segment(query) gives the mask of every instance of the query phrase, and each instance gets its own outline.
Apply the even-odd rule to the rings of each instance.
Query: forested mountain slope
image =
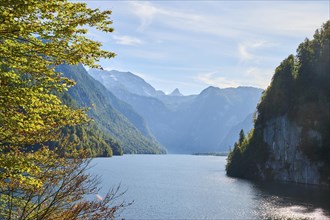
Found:
[[[82,65],[72,66],[66,65],[62,65],[57,68],[58,72],[63,72],[65,76],[76,81],[76,85],[69,89],[70,96],[75,100],[79,107],[89,107],[88,115],[93,118],[97,127],[101,128],[106,134],[110,134],[123,148],[124,153],[165,153],[165,151],[155,139],[151,135],[142,117],[134,112],[129,105],[119,100],[101,84],[90,76],[88,74]]]
[[[114,155],[122,155],[123,151],[122,146],[109,134],[107,134],[103,131],[91,120],[88,124],[84,124],[68,127],[62,128],[61,132],[62,140],[68,139],[71,144],[77,148],[83,148],[87,150],[89,157],[108,157]],[[64,104],[72,107],[77,109],[77,104],[70,95],[66,91],[59,96]],[[53,142],[50,146],[55,147],[60,146],[61,143]]]

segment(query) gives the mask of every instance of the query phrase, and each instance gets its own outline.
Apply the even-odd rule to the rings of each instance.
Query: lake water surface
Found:
[[[227,177],[225,173],[226,157],[182,155],[126,155],[121,157],[105,158],[97,158],[92,160],[91,173],[101,176],[103,190],[100,194],[101,197],[109,188],[121,184],[121,191],[128,190],[118,201],[119,202],[123,200],[127,202],[134,200],[133,204],[125,209],[120,216],[126,219],[232,219],[297,218],[330,219],[330,198],[329,190],[293,184],[285,184],[259,183]]]

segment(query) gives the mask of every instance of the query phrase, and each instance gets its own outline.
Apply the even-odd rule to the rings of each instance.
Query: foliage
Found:
[[[98,181],[86,172],[89,162],[86,158],[85,152],[81,151],[80,152],[74,151],[70,153],[64,152],[52,151],[45,147],[34,153],[28,152],[20,152],[18,149],[12,150],[7,154],[8,157],[0,162],[2,169],[1,175],[5,175],[7,180],[0,185],[0,219],[60,219],[114,219],[116,210],[124,207],[130,204],[125,203],[109,206],[122,194],[118,193],[119,188],[113,190],[105,194],[103,198],[97,194],[99,190],[97,186]],[[15,167],[11,165],[13,157],[17,158],[16,161],[24,162],[31,167],[24,170],[29,174],[28,178],[22,179],[18,179],[14,173],[21,170],[15,170]]]
[[[57,94],[67,90],[75,82],[64,77],[60,73],[55,71],[55,67],[65,63],[74,65],[80,63],[93,67],[99,67],[95,62],[102,58],[109,58],[114,57],[114,53],[102,50],[101,43],[86,38],[87,26],[93,27],[103,32],[112,32],[110,16],[111,11],[103,11],[87,8],[86,3],[70,2],[66,0],[49,0],[45,1],[33,0],[0,0],[0,7],[0,168],[0,219],[11,219],[19,216],[23,219],[76,219],[81,218],[96,219],[104,217],[113,217],[113,213],[118,208],[109,206],[111,196],[99,203],[84,201],[82,195],[95,192],[92,184],[93,180],[85,172],[85,154],[77,154],[71,143],[69,138],[61,136],[62,129],[78,125],[89,121],[84,109],[75,109],[62,103]],[[45,146],[34,152],[27,151],[27,147],[35,144],[43,145],[49,142],[60,140],[58,150],[50,151]]]
[[[293,88],[295,64],[295,59],[293,55],[291,55],[287,58],[276,68],[275,73],[272,79],[271,85],[265,91],[257,108],[258,110],[258,119],[259,121],[263,120],[267,120],[273,117],[286,114],[290,110],[290,106],[293,100]]]
[[[330,164],[330,130],[329,126],[330,122],[330,117],[329,113],[330,101],[329,91],[330,79],[330,21],[327,21],[320,30],[316,31],[312,40],[307,39],[298,46],[296,58],[292,54],[280,64],[276,69],[270,85],[265,91],[257,108],[257,116],[255,120],[255,128],[252,136],[245,141],[248,144],[239,145],[237,149],[230,153],[228,158],[227,169],[228,175],[247,177],[254,177],[260,165],[264,162],[267,157],[267,146],[263,142],[262,131],[268,120],[284,115],[288,116],[290,120],[302,128],[301,140],[299,145],[302,150],[311,160],[324,162],[324,168],[321,169],[321,175],[330,182],[329,170]],[[317,131],[321,136],[321,141],[309,134],[312,131]],[[246,171],[238,173],[237,169]],[[251,167],[248,171],[246,167]]]
[[[85,149],[88,153],[88,157],[110,157],[113,155],[123,155],[123,151],[121,145],[110,136],[106,134],[101,130],[92,122],[87,125],[79,125],[72,127],[66,127],[61,130],[61,136],[63,135],[64,137],[68,135],[70,136],[70,141],[74,142],[77,149]],[[62,143],[56,142],[52,145],[58,146]]]
[[[241,145],[239,146],[243,145],[243,143],[245,140],[245,136],[244,131],[242,128],[239,134],[239,140],[238,145]]]
[[[252,129],[245,138],[244,134],[242,129],[239,136],[239,141],[234,144],[234,149],[228,153],[226,168],[227,175],[232,176],[250,178],[257,178],[258,165],[266,161],[268,157],[267,148],[264,147],[265,145],[262,140],[261,134],[256,130]]]
[[[1,121],[0,134],[0,144],[33,144],[51,139],[59,128],[71,124],[77,124],[83,120],[85,114],[79,110],[72,111],[68,106],[61,105],[59,99],[51,92],[64,90],[74,82],[63,77],[53,70],[55,66],[62,63],[78,64],[78,62],[92,66],[98,66],[93,62],[101,57],[112,58],[114,54],[100,49],[101,44],[88,39],[83,35],[87,30],[81,27],[85,25],[95,26],[102,31],[113,31],[107,26],[112,23],[108,19],[110,11],[103,12],[86,8],[86,4],[80,3],[70,3],[66,1],[36,1],[11,0],[1,1],[0,28],[0,69],[1,73],[0,78],[1,89],[0,94],[0,117]]]
[[[88,157],[110,157],[113,155],[123,155],[122,145],[116,141],[113,137],[107,134],[100,129],[94,121],[92,121],[87,124],[82,124],[74,126],[67,126],[61,129],[61,138],[65,138],[66,136],[70,136],[70,140],[75,144],[76,149],[85,149],[88,153]],[[59,96],[63,103],[73,108],[78,108],[76,101],[72,99],[68,92],[60,93]],[[48,144],[53,148],[58,147],[61,143],[57,141]],[[81,74],[80,72],[75,74]]]
[[[121,145],[109,135],[106,134],[96,126],[94,122],[89,122],[88,124],[84,124],[73,126],[69,126],[62,128],[59,136],[58,140],[45,143],[50,149],[56,149],[62,147],[63,149],[63,141],[66,137],[70,140],[70,144],[77,150],[84,150],[89,158],[98,157],[110,157],[114,155],[123,155],[123,151]],[[26,147],[26,152],[37,151],[43,146],[39,144],[38,144],[32,146]]]
[[[124,153],[138,154],[154,154],[165,153],[165,151],[156,140],[153,139],[142,134],[126,117],[121,112],[125,111],[129,114],[135,114],[129,105],[120,101],[99,82],[93,79],[87,72],[82,65],[61,65],[56,68],[57,71],[63,72],[65,76],[76,81],[76,85],[68,90],[68,93],[79,107],[88,107],[90,108],[87,114],[93,119],[95,123],[104,133],[113,137],[120,143],[123,149]]]

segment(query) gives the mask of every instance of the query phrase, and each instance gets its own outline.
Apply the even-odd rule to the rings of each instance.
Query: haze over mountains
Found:
[[[166,153],[165,149],[158,143],[151,133],[144,119],[134,111],[130,105],[120,100],[115,96],[100,83],[90,76],[82,65],[73,66],[67,65],[62,65],[57,68],[57,71],[63,72],[65,76],[76,81],[76,85],[69,89],[69,94],[75,101],[79,107],[89,107],[88,115],[93,119],[98,127],[102,129],[105,133],[109,134],[120,143],[123,149],[124,153],[136,153],[145,154]]]
[[[141,78],[129,72],[109,71],[104,71],[96,69],[91,69],[87,72],[101,83],[118,98],[132,106],[132,109],[146,121],[146,127],[150,128],[151,136],[153,136],[167,149],[169,153],[187,153],[228,151],[229,147],[237,140],[237,135],[240,129],[247,131],[251,129],[253,125],[253,115],[262,92],[261,89],[250,87],[243,87],[222,89],[215,87],[208,87],[199,94],[195,95],[184,96],[180,93],[179,89],[175,89],[171,94],[167,95],[163,92],[155,89]]]

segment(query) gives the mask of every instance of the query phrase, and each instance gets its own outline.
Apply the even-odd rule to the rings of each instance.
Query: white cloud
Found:
[[[322,23],[329,19],[329,6],[329,2],[324,1],[324,3],[318,4],[312,1],[299,2],[291,1],[286,2],[274,2],[261,4],[253,10],[250,11],[251,17],[247,20],[251,27],[259,29],[262,29],[266,32],[276,34],[280,33],[285,36],[307,36],[313,33],[316,28],[319,28]],[[327,8],[328,10],[324,10]]]
[[[138,29],[141,31],[145,30],[148,26],[152,24],[155,19],[158,18],[158,22],[169,25],[174,27],[177,25],[173,25],[172,21],[176,21],[173,23],[179,23],[183,26],[179,26],[184,29],[187,25],[182,25],[184,23],[185,24],[191,24],[191,25],[201,20],[202,16],[173,9],[174,8],[168,9],[154,5],[149,2],[130,2],[130,5],[132,9],[132,13],[133,13],[140,18],[141,23]]]
[[[151,24],[156,13],[158,13],[158,9],[152,5],[148,2],[129,2],[132,8],[132,12],[140,18],[141,22],[139,28],[141,31]]]
[[[138,38],[125,35],[121,36],[117,35],[114,35],[113,38],[117,44],[128,45],[134,45],[141,44],[144,42]]]
[[[160,4],[148,2],[130,2],[131,11],[140,18],[141,23],[139,28],[143,30],[154,22],[158,24],[162,24],[174,29],[191,31],[201,33],[210,34],[216,36],[234,37],[236,38],[243,37],[247,32],[251,33],[255,32],[254,35],[280,34],[283,36],[308,36],[328,18],[329,14],[324,14],[324,8],[319,4],[315,4],[311,2],[304,2],[300,5],[295,2],[255,2],[249,3],[245,6],[240,2],[229,3],[225,2],[216,3],[215,6],[206,3],[202,5],[197,3],[192,3],[190,6],[196,10],[187,10],[187,7],[165,7]],[[218,7],[221,13],[209,13],[213,8],[210,7]]]
[[[247,51],[247,46],[243,44],[239,44],[238,48],[239,50],[239,55],[242,60],[248,60],[252,59],[253,56]]]
[[[234,87],[243,86],[251,86],[266,89],[269,84],[271,78],[273,74],[273,69],[260,68],[255,66],[251,66],[246,68],[244,67],[231,68],[226,70],[226,72],[230,72],[232,74],[222,74],[218,71],[207,72],[198,74],[194,79],[205,84],[212,86],[216,86],[222,88]]]
[[[258,40],[260,41],[249,42],[239,43],[238,47],[239,55],[242,60],[250,60],[256,58],[256,56],[252,54],[253,51],[260,48],[267,46],[265,41]]]
[[[204,73],[197,75],[197,77],[195,79],[208,85],[215,86],[222,88],[232,87],[236,87],[240,85],[239,83],[232,79],[228,79],[227,77],[220,76],[216,76],[217,71],[213,71],[213,72]]]
[[[271,78],[273,74],[273,69],[268,69],[256,67],[250,67],[246,69],[245,70],[242,75],[243,82],[247,83],[248,85],[257,87],[262,88],[267,88],[270,83]]]
[[[320,28],[322,23],[329,19],[329,1],[259,1],[253,2],[229,1],[99,1],[99,5],[113,9],[113,17],[115,29],[114,34],[118,39],[106,37],[113,40],[114,44],[103,44],[118,54],[115,59],[107,62],[112,64],[120,61],[123,65],[119,66],[131,71],[135,69],[139,72],[151,73],[159,80],[153,79],[161,89],[162,85],[160,81],[164,80],[164,87],[170,88],[170,82],[165,83],[165,79],[175,79],[172,81],[186,82],[193,77],[200,86],[211,85],[222,87],[229,87],[241,85],[266,88],[269,83],[275,67],[287,56],[291,53],[295,53],[295,49],[304,38],[312,36],[316,28]],[[127,47],[121,47],[115,43],[135,46]],[[213,72],[201,73],[206,70],[218,70]],[[178,73],[185,77],[177,78]],[[95,1],[87,1],[93,5]],[[191,88],[201,88],[196,86]]]

